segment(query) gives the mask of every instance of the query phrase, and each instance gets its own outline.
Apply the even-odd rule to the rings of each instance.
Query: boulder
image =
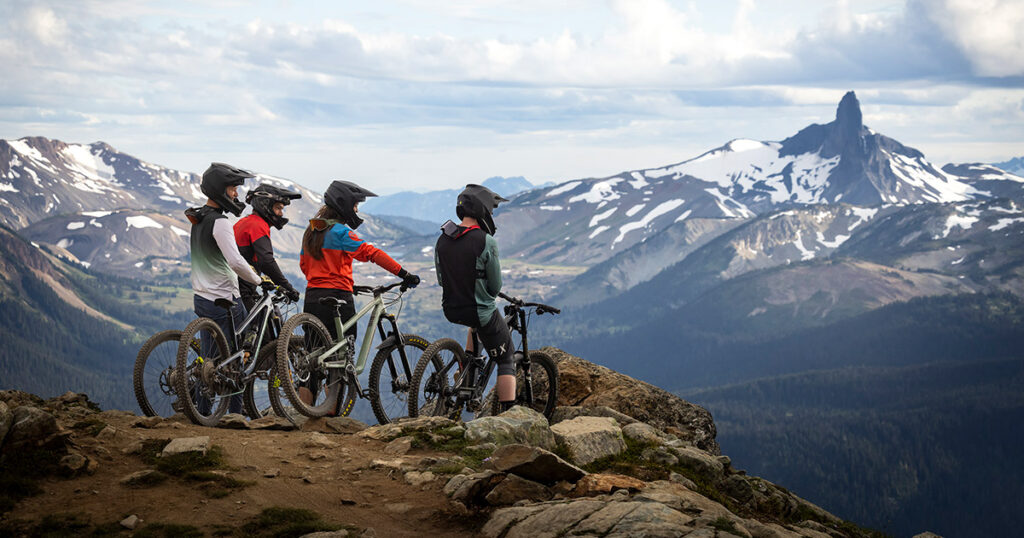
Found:
[[[566,420],[570,420],[579,416],[596,416],[614,418],[621,425],[631,424],[637,422],[636,419],[606,406],[589,407],[577,406],[561,406],[555,408],[550,421],[552,425]]]
[[[59,465],[62,473],[68,476],[74,476],[88,472],[90,465],[90,460],[85,456],[77,452],[71,452],[61,458]],[[91,467],[95,470],[95,464]]]
[[[578,481],[571,495],[575,497],[587,497],[610,493],[618,490],[637,491],[644,488],[648,483],[638,479],[624,475],[607,473],[595,473],[589,474]]]
[[[309,434],[309,437],[302,442],[302,448],[325,449],[329,449],[337,447],[337,443],[333,442],[326,435],[316,432]]]
[[[0,401],[0,447],[2,447],[5,439],[13,423],[14,419],[13,413],[5,402]]]
[[[210,436],[196,436],[198,437],[176,438],[171,440],[162,450],[160,457],[165,457],[180,454],[195,452],[205,455],[209,449],[210,445]]]
[[[140,521],[137,515],[132,514],[120,521],[120,525],[126,529],[130,530],[134,530],[137,526]]]
[[[535,410],[520,406],[516,406],[498,416],[483,417],[466,423],[465,439],[471,444],[493,443],[498,446],[512,444],[525,444],[550,449],[555,446],[555,438],[546,418]]]
[[[436,477],[433,472],[427,471],[422,472],[416,471],[408,471],[404,476],[406,483],[417,487],[434,481]]]
[[[60,428],[54,416],[48,412],[37,407],[26,405],[22,405],[15,408],[11,414],[11,423],[3,447],[6,452],[18,447],[41,447],[54,445],[58,443]]]
[[[552,497],[552,491],[542,484],[513,475],[509,474],[484,497],[488,504],[496,506],[511,505],[521,500],[536,501],[546,501]]]
[[[138,428],[151,429],[159,426],[164,422],[164,418],[160,416],[148,416],[146,417],[141,417],[132,422],[131,426],[134,428]]]
[[[675,438],[664,433],[650,425],[642,422],[635,421],[632,423],[627,424],[622,427],[623,436],[627,438],[639,442],[653,444],[663,444]]]
[[[517,444],[503,446],[494,451],[490,457],[485,463],[486,468],[509,473],[534,481],[550,485],[561,481],[575,482],[586,475],[585,471],[567,462],[549,451],[536,447]]]
[[[445,487],[445,491],[452,491],[451,496],[452,500],[458,501],[467,506],[475,504],[480,505],[484,504],[484,498],[497,484],[505,478],[504,474],[493,472],[495,471],[487,470],[482,472],[469,475],[458,481],[456,486],[451,483],[455,480],[454,476]]]
[[[664,390],[571,355],[552,347],[542,348],[557,364],[559,371],[558,405],[591,408],[605,406],[660,429],[677,428],[677,436],[699,448],[716,455],[720,453],[720,448],[715,440],[716,430],[711,414],[703,408],[682,399]]]
[[[218,423],[217,427],[228,429],[238,429],[240,430],[249,429],[249,422],[244,415],[236,413],[228,413],[223,416]]]
[[[724,474],[724,466],[716,457],[712,455],[692,447],[671,448],[670,450],[678,459],[680,464],[686,467],[690,468],[704,476],[713,479],[717,479]]]
[[[604,417],[595,417],[581,416],[554,425],[550,428],[558,443],[566,448],[573,462],[579,465],[584,465],[604,457],[617,455],[623,452],[626,448],[621,429],[615,419]]]
[[[663,465],[669,466],[676,465],[679,463],[678,457],[672,454],[666,447],[660,446],[645,448],[641,454],[642,459]]]
[[[322,419],[327,429],[334,433],[343,434],[353,434],[367,429],[369,426],[363,422],[351,417],[344,416],[342,417],[329,417]]]
[[[384,453],[392,455],[403,455],[407,453],[411,450],[412,446],[413,437],[409,436],[405,436],[393,440],[384,447]]]

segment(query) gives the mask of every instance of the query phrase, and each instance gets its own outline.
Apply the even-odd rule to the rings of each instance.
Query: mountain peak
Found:
[[[863,126],[863,118],[859,102],[854,91],[848,91],[841,100],[837,108],[836,119],[837,126],[843,133],[858,134]]]

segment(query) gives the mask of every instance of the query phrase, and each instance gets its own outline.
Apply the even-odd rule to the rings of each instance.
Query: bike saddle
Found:
[[[214,301],[214,304],[222,309],[229,310],[235,306],[235,302],[228,299],[219,298]]]
[[[334,297],[323,297],[318,300],[319,304],[335,308],[338,308],[344,305],[348,304],[348,301]]]

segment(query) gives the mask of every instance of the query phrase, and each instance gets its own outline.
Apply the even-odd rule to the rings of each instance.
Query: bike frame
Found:
[[[260,300],[248,314],[239,327],[235,328],[233,318],[229,312],[228,320],[231,331],[231,336],[228,342],[232,353],[229,357],[217,364],[218,370],[244,357],[246,350],[240,349],[239,336],[245,333],[259,317],[259,330],[256,337],[254,349],[250,351],[250,356],[254,358],[259,356],[268,327],[273,333],[273,339],[276,339],[280,330],[280,326],[270,322],[275,314],[280,321],[281,315],[277,304],[273,300],[275,296],[269,293],[265,293]],[[248,363],[242,371],[242,380],[253,374],[258,365],[255,359]]]
[[[340,315],[335,315],[336,334],[340,336],[339,341],[327,350],[315,357],[318,367],[341,369],[347,369],[348,365],[345,359],[331,360],[331,358],[346,349],[349,344],[349,339],[344,337],[346,331],[354,326],[366,315],[370,315],[367,331],[352,369],[353,373],[357,376],[364,371],[375,334],[380,330],[382,342],[378,347],[379,350],[388,345],[388,337],[397,339],[398,347],[406,365],[408,361],[405,355],[403,339],[394,316],[386,312],[382,294],[375,293],[372,300],[365,305],[349,320],[342,322]],[[392,326],[392,334],[386,334],[383,325],[383,319],[388,319]],[[398,372],[394,371],[394,365],[390,364],[392,376],[396,376]],[[406,376],[411,377],[411,372],[405,371]]]

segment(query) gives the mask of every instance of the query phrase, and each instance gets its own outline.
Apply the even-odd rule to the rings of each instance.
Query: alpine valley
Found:
[[[1001,163],[933,164],[919,151],[866,127],[857,97],[851,91],[842,98],[832,122],[808,126],[780,142],[739,139],[680,163],[533,188],[524,180],[499,183],[518,193],[496,213],[506,291],[563,308],[562,316],[533,318],[531,338],[675,392],[711,411],[718,424],[719,442],[736,466],[787,486],[841,517],[902,537],[926,528],[946,536],[1014,535],[1024,524],[1024,434],[1018,426],[1024,413],[1024,180],[1020,157]],[[186,207],[202,203],[198,175],[149,164],[100,142],[85,145],[34,137],[0,142],[0,335],[0,388],[14,387],[48,396],[70,389],[87,392],[104,406],[134,408],[128,380],[134,352],[150,332],[185,325],[191,313]],[[430,275],[436,213],[409,215],[409,208],[434,199],[404,193],[363,206],[373,214],[359,231],[426,279],[409,295],[402,326],[429,339],[458,335],[439,313],[439,290]],[[245,186],[267,181],[300,191],[304,197],[288,208],[289,224],[273,236],[286,275],[301,284],[297,261],[303,225],[319,206],[321,195],[285,179],[260,176]],[[386,279],[380,270],[360,265],[358,279]]]

